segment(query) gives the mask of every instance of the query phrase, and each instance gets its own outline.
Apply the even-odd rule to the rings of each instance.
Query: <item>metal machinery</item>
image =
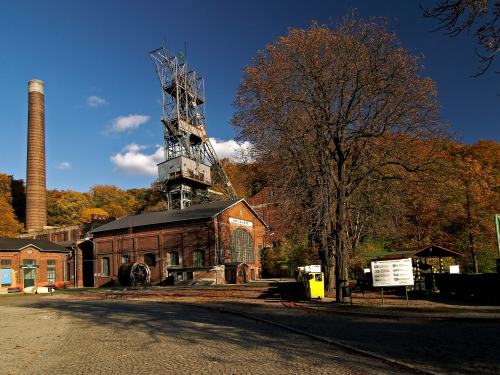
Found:
[[[161,120],[163,124],[164,136],[165,162],[158,164],[158,172],[157,189],[163,192],[167,199],[169,210],[185,208],[193,204],[222,200],[237,199],[236,194],[207,136],[206,128],[204,88],[204,78],[187,65],[184,54],[174,55],[165,46],[150,52],[150,57],[153,63],[163,91],[163,113]]]

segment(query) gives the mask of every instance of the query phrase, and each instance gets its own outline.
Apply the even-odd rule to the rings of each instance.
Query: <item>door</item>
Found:
[[[24,288],[28,287],[35,286],[35,270],[34,268],[30,268],[30,269],[25,268],[24,270],[23,268],[24,274]]]

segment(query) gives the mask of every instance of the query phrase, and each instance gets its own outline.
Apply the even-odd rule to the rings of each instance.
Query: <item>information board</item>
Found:
[[[373,261],[371,263],[372,278],[374,287],[404,286],[410,286],[414,285],[413,275],[412,258],[407,258],[405,259],[400,259]]]

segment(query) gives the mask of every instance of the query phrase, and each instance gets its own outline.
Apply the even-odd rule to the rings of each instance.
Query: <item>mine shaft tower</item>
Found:
[[[165,46],[150,52],[150,57],[153,63],[163,91],[163,113],[161,120],[163,124],[165,161],[158,165],[158,184],[159,188],[167,198],[169,210],[185,208],[193,204],[222,200],[237,199],[236,194],[207,136],[206,129],[204,85],[204,78],[187,65],[184,54],[174,55]]]

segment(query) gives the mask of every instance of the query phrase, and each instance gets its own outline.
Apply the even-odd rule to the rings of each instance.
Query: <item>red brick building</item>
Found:
[[[218,284],[243,282],[260,277],[260,255],[264,245],[263,236],[268,227],[244,199],[193,205],[182,210],[160,211],[128,216],[104,225],[89,232],[94,244],[94,286],[117,285],[120,265],[134,263],[144,263],[149,267],[151,284],[165,284],[169,279],[177,283],[185,283],[206,282]]]
[[[261,191],[251,198],[250,198],[248,203],[257,214],[265,221],[269,228],[269,230],[266,234],[264,247],[269,246],[276,246],[282,237],[286,234],[283,227],[283,214],[280,206],[278,200],[280,192],[280,189],[273,187],[266,187]]]
[[[0,291],[6,291],[10,288],[17,287],[21,289],[32,286],[49,286],[61,288],[70,283],[71,277],[70,271],[67,266],[67,258],[70,256],[71,250],[47,240],[26,239],[12,238],[0,238],[0,256],[1,280]]]
[[[91,214],[91,223],[61,227],[46,227],[42,230],[36,231],[31,231],[19,234],[19,238],[27,239],[46,240],[57,243],[59,245],[68,249],[71,253],[66,258],[66,273],[68,276],[64,286],[71,287],[94,287],[93,250],[93,243],[84,237],[89,231],[117,219],[115,217]]]

